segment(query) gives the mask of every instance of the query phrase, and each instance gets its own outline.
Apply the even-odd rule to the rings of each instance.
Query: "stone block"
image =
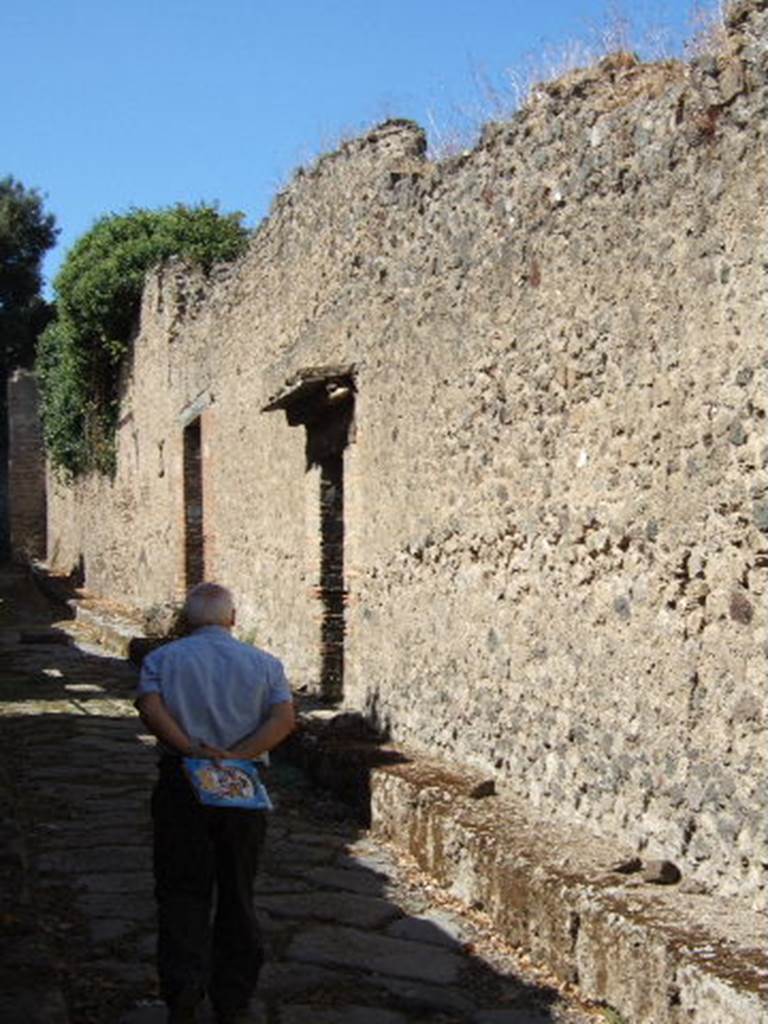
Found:
[[[430,945],[362,932],[347,928],[327,926],[306,930],[295,936],[288,950],[289,959],[314,964],[367,970],[374,974],[440,984],[449,984],[457,979],[461,961],[454,953]]]

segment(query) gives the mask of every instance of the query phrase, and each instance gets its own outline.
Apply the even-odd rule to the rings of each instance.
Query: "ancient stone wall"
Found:
[[[124,383],[117,476],[58,489],[50,505],[50,559],[62,569],[82,558],[89,588],[147,609],[183,593],[190,536],[184,481],[185,432],[199,417],[202,551],[206,575],[232,584],[239,597],[241,633],[283,655],[295,685],[322,690],[321,498],[328,483],[307,442],[305,407],[334,403],[341,367],[354,382],[354,425],[342,456],[345,586],[344,703],[364,711],[396,740],[480,768],[547,818],[566,819],[667,858],[721,893],[757,895],[763,883],[764,692],[766,532],[765,344],[768,315],[766,269],[766,3],[756,0],[731,8],[727,53],[693,63],[640,66],[621,56],[545,87],[510,123],[490,126],[475,151],[438,164],[426,160],[420,128],[392,121],[321,160],[280,195],[243,261],[209,279],[173,263],[151,277]]]

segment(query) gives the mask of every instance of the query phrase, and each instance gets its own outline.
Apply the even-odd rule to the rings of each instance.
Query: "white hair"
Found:
[[[183,609],[184,616],[189,626],[193,628],[205,625],[214,625],[231,626],[234,607],[232,593],[226,588],[213,582],[202,582],[194,587],[188,592]]]

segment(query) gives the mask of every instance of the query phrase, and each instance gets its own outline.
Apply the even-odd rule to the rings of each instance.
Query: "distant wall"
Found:
[[[41,559],[46,557],[46,467],[38,404],[39,400],[36,380],[31,372],[17,369],[7,381],[8,449],[8,519],[11,557],[16,560]]]
[[[724,894],[757,894],[766,858],[759,796],[765,761],[766,386],[768,310],[766,272],[766,3],[756,0],[731,8],[728,54],[683,65],[632,66],[618,59],[552,83],[509,123],[490,127],[472,153],[438,164],[427,162],[419,127],[392,121],[320,161],[280,195],[243,261],[208,280],[173,263],[149,278],[133,353],[124,373],[117,476],[57,488],[49,505],[50,559],[63,569],[83,558],[89,588],[145,608],[181,595],[185,584],[184,431],[199,415],[205,571],[238,592],[241,632],[284,656],[295,684],[320,687],[321,467],[307,459],[305,427],[263,407],[307,368],[352,366],[356,390],[354,431],[344,455],[345,704],[364,710],[396,739],[494,773],[501,788],[524,798],[542,815],[564,818],[668,858]]]

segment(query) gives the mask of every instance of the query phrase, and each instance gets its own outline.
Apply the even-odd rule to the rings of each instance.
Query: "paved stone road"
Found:
[[[5,882],[12,882],[0,916],[0,931],[6,968],[0,975],[0,1021],[19,1024],[161,1024],[166,1017],[156,995],[151,871],[147,803],[155,766],[151,739],[143,734],[130,702],[136,673],[130,666],[95,649],[63,644],[46,626],[51,616],[18,573],[0,572],[0,739],[4,766],[0,839],[6,839]],[[327,795],[312,790],[297,768],[277,761],[268,783],[277,803],[256,896],[269,953],[253,1015],[264,1024],[549,1024],[585,1024],[606,1018],[569,1003],[496,944],[474,917],[447,907],[438,894],[351,820],[345,807]],[[31,892],[11,880],[23,877],[31,880]],[[13,853],[25,838],[27,852]],[[25,872],[12,874],[28,858]]]

